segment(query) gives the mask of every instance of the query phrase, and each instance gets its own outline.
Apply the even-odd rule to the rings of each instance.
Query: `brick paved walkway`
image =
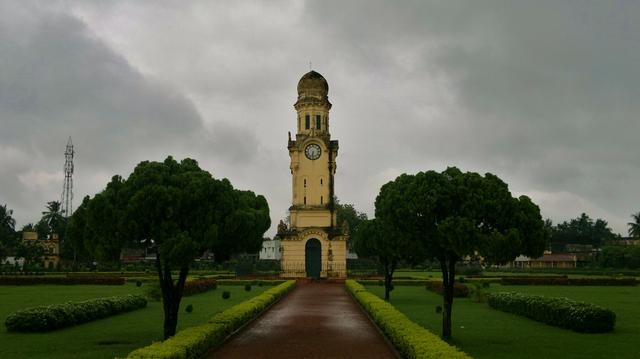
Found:
[[[297,358],[347,358],[351,359],[396,358],[394,353],[382,336],[346,291],[343,284],[331,283],[300,283],[297,288],[247,327],[215,351],[210,353],[206,358],[245,359],[276,358],[280,359]]]

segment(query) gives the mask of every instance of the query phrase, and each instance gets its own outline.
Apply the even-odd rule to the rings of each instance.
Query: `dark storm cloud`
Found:
[[[226,2],[114,1],[55,3],[49,6],[2,4],[0,40],[0,113],[3,129],[0,139],[2,200],[36,215],[45,199],[58,194],[61,181],[56,179],[63,158],[60,153],[69,134],[76,140],[84,168],[77,179],[85,193],[95,193],[113,173],[126,173],[141,159],[161,159],[165,154],[194,157],[217,177],[229,177],[236,186],[267,195],[274,224],[285,215],[290,199],[290,176],[285,132],[295,130],[295,88],[298,78],[308,70],[308,61],[328,79],[332,104],[331,133],[340,143],[336,189],[339,198],[373,214],[373,202],[381,185],[400,174],[455,165],[465,170],[497,173],[517,194],[528,193],[541,207],[544,215],[557,221],[577,216],[582,211],[608,220],[616,231],[625,233],[629,214],[638,210],[640,159],[637,155],[640,106],[636,98],[640,90],[640,21],[640,3],[629,1],[519,1],[305,1]]]
[[[41,9],[29,3],[2,3],[0,14],[0,118],[1,122],[0,141],[2,175],[0,179],[0,202],[9,204],[21,224],[37,220],[45,202],[58,199],[62,183],[63,154],[68,135],[73,137],[77,152],[75,169],[84,174],[82,181],[76,181],[76,205],[80,196],[94,193],[102,188],[111,175],[118,173],[127,176],[136,162],[146,159],[160,160],[170,154],[187,154],[194,148],[215,148],[218,157],[247,161],[253,155],[242,146],[226,146],[228,141],[238,137],[236,127],[226,125],[205,127],[196,108],[184,95],[153,77],[144,76],[123,57],[115,53],[77,18],[53,9]]]

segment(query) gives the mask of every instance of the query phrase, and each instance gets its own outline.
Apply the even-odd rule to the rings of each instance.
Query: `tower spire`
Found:
[[[71,137],[69,137],[65,152],[65,163],[63,168],[65,175],[62,194],[61,199],[62,212],[64,216],[68,218],[73,212],[73,178],[72,178],[74,170],[73,158],[75,153],[74,148]]]

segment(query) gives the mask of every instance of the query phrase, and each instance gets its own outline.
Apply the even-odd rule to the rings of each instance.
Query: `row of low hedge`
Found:
[[[183,296],[188,296],[203,293],[210,290],[217,288],[217,283],[216,279],[198,279],[194,280],[185,282],[183,292]]]
[[[121,285],[125,284],[125,279],[121,277],[108,277],[104,276],[96,277],[85,276],[79,277],[42,276],[0,276],[0,285],[28,285],[43,284],[66,285],[76,285],[80,284],[85,285]]]
[[[469,290],[467,286],[463,284],[455,282],[454,284],[453,297],[469,297]],[[427,290],[435,292],[443,296],[444,290],[443,281],[430,281],[432,282],[427,282],[425,286]]]
[[[567,298],[557,297],[548,297],[510,292],[488,294],[488,303],[492,308],[522,316],[551,325],[573,330],[577,332],[597,333],[613,331],[617,317],[613,311],[589,303],[573,301]]]
[[[177,333],[174,337],[162,342],[156,342],[149,346],[138,349],[130,353],[127,358],[139,359],[143,358],[166,359],[186,359],[199,358],[209,350],[214,347],[221,344],[231,334],[256,316],[271,304],[295,287],[295,281],[291,280],[269,289],[261,294],[226,310],[216,315],[205,324],[188,328]]]
[[[247,280],[229,279],[218,279],[217,282],[220,285],[242,285],[242,286],[246,285],[269,286],[278,285],[286,282],[283,280],[274,280],[252,279]]]
[[[154,271],[143,272],[139,271],[133,272],[123,271],[117,272],[119,271],[112,271],[108,272],[68,272],[65,274],[69,277],[142,277],[157,276],[157,273]]]
[[[634,278],[573,278],[551,277],[534,277],[530,278],[526,277],[503,277],[501,280],[501,284],[506,285],[562,285],[585,286],[634,286],[638,284],[637,280]]]
[[[146,307],[147,301],[142,296],[134,295],[128,295],[124,296],[119,296],[103,298],[99,298],[78,302],[72,302],[34,307],[18,311],[13,313],[8,316],[5,322],[8,331],[31,332],[43,332],[76,325],[122,313]]]
[[[347,280],[345,284],[348,290],[368,313],[389,339],[394,345],[404,358],[412,359],[417,358],[425,359],[432,358],[470,358],[467,354],[461,351],[445,342],[439,337],[409,319],[391,305],[368,291],[360,284],[353,280]]]
[[[397,286],[423,286],[428,281],[424,279],[392,279],[392,285]],[[384,279],[367,279],[365,280],[357,280],[357,282],[363,285],[380,285],[380,286],[384,285]]]

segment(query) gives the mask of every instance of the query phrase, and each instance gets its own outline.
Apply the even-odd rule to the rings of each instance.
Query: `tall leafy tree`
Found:
[[[73,251],[73,265],[74,271],[77,267],[79,261],[88,261],[91,257],[87,251],[88,243],[85,242],[91,242],[92,234],[86,232],[90,229],[87,225],[87,208],[89,204],[90,198],[89,196],[85,196],[80,206],[78,207],[70,218],[67,225],[66,238]]]
[[[353,247],[359,255],[367,257],[376,257],[383,267],[384,273],[385,301],[389,301],[391,292],[393,288],[392,281],[394,272],[396,269],[399,261],[415,255],[418,253],[410,241],[399,233],[393,233],[391,229],[384,226],[383,222],[376,219],[362,221],[359,229],[353,237]]]
[[[507,184],[493,174],[488,173],[483,176],[470,172],[464,173],[454,167],[440,173],[433,171],[421,172],[414,175],[404,174],[383,186],[376,200],[376,218],[421,246],[428,256],[438,260],[441,268],[444,288],[442,338],[451,339],[451,321],[456,263],[466,256],[477,254],[494,263],[506,263],[521,254],[536,257],[542,255],[546,246],[543,221],[537,206],[526,195],[515,199],[509,191]]]
[[[141,162],[126,180],[115,175],[104,190],[86,202],[86,212],[77,212],[77,223],[85,222],[85,229],[74,228],[74,233],[93,236],[88,247],[97,257],[115,261],[123,245],[153,246],[157,249],[156,267],[162,293],[164,314],[164,335],[166,339],[175,334],[179,307],[185,282],[192,262],[206,250],[212,250],[217,260],[223,260],[235,253],[260,250],[263,235],[270,225],[268,204],[263,196],[256,196],[253,192],[235,190],[227,179],[217,180],[200,168],[195,160],[185,159],[179,163],[169,156],[164,162]],[[173,270],[179,271],[176,279],[172,274]]]
[[[15,248],[17,244],[16,238],[15,225],[15,220],[13,217],[13,209],[8,209],[6,204],[0,206],[0,259],[4,258],[9,250]]]
[[[631,215],[632,219],[633,217],[633,222],[629,222],[628,224],[629,228],[628,230],[629,236],[635,237],[636,238],[640,238],[640,212]]]
[[[606,221],[598,218],[595,221],[583,212],[579,217],[563,222],[552,228],[550,242],[553,251],[565,251],[567,244],[577,244],[592,245],[599,248],[607,241],[617,238]]]
[[[366,213],[360,212],[357,210],[353,204],[341,204],[336,197],[334,200],[336,210],[337,222],[338,226],[342,227],[345,222],[347,223],[352,239],[356,236],[361,224],[364,223],[367,219]],[[353,244],[350,240],[351,246]]]

